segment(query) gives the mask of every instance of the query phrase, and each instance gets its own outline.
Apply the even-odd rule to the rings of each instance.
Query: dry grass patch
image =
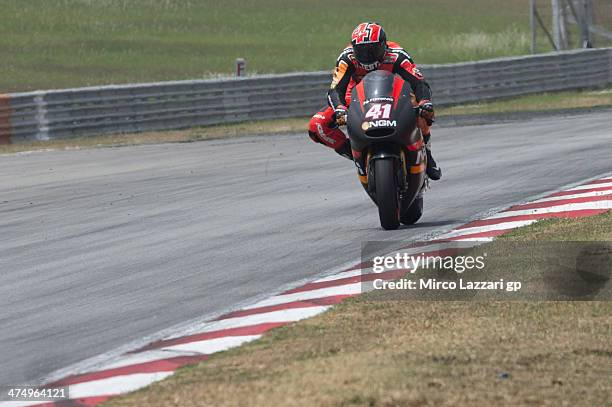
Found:
[[[522,112],[573,109],[579,109],[608,106],[612,106],[612,89],[606,89],[602,90],[574,91],[536,94],[495,101],[460,105],[439,109],[439,113],[443,116],[464,115],[495,113]]]
[[[307,118],[292,118],[288,119],[271,120],[195,128],[182,130],[137,133],[73,138],[42,141],[21,142],[8,145],[0,145],[0,154],[8,154],[26,151],[43,150],[65,150],[87,148],[128,146],[135,145],[180,142],[192,142],[215,139],[249,136],[297,133],[306,133],[308,122]]]

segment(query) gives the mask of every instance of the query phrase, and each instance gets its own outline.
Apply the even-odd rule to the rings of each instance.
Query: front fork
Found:
[[[397,157],[397,176],[396,180],[399,191],[400,201],[403,202],[406,198],[415,197],[425,191],[427,183],[425,173],[427,160],[424,144],[418,151],[412,151],[406,148],[401,148]],[[372,148],[368,148],[364,153],[360,154],[354,152],[354,160],[357,170],[360,183],[372,200],[376,203],[375,188],[375,175],[373,169],[373,158]]]

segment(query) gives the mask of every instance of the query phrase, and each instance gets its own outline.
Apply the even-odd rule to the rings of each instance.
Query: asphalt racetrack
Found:
[[[359,258],[362,240],[409,240],[458,225],[480,213],[595,176],[612,171],[612,110],[566,118],[549,118],[495,125],[433,129],[434,153],[445,174],[442,181],[433,183],[425,198],[425,215],[415,227],[386,232],[380,228],[376,209],[359,184],[353,163],[310,141],[306,134],[74,151],[56,151],[0,156],[0,387],[33,383],[54,371],[159,332],[178,323],[226,311],[241,303]]]

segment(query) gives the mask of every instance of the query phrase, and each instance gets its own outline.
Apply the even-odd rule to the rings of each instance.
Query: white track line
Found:
[[[214,353],[227,350],[231,348],[239,346],[243,344],[260,338],[263,335],[245,335],[243,336],[230,336],[219,338],[197,341],[191,342],[165,347],[162,349],[167,350],[185,352],[208,355]]]
[[[315,280],[314,279],[313,283],[317,283],[334,281],[346,278],[355,277],[359,276],[363,274],[366,274],[372,269],[365,268],[361,269],[357,269],[349,271],[346,271],[335,274]]]
[[[275,323],[292,322],[311,317],[327,310],[330,306],[316,306],[304,308],[288,309],[257,314],[240,317],[224,319],[206,324],[202,330],[194,333],[202,333],[222,330],[226,329],[242,327],[267,323]]]
[[[485,232],[503,230],[516,228],[528,225],[536,222],[537,220],[533,219],[530,220],[502,222],[489,225],[468,228],[456,230],[444,235],[445,238],[451,238],[466,235]]]
[[[41,405],[45,404],[49,404],[52,402],[50,401],[39,402],[25,401],[0,401],[0,407],[25,407]]]
[[[324,298],[339,295],[355,295],[361,293],[361,282],[351,283],[330,287],[327,287],[308,291],[298,292],[290,294],[279,295],[271,297],[265,300],[260,301],[250,306],[244,308],[244,310],[276,305],[298,301],[303,301]]]
[[[558,212],[568,212],[589,209],[612,209],[612,200],[606,200],[604,201],[597,201],[581,203],[572,203],[547,207],[503,212],[499,212],[484,219],[484,220],[495,219],[514,216],[528,215],[549,213]]]
[[[163,379],[173,374],[175,372],[158,372],[156,373],[139,373],[122,376],[118,376],[71,385],[69,390],[71,399],[101,396],[112,394],[120,394],[130,392],[136,390]]]
[[[480,244],[493,241],[494,239],[494,237],[478,237],[474,238],[464,238],[466,239],[459,238],[454,241],[461,242],[472,242]]]
[[[587,189],[600,188],[607,188],[612,187],[612,182],[608,182],[604,183],[593,183],[576,186],[559,192],[575,191]]]
[[[568,199],[584,198],[608,195],[612,194],[612,188],[606,190],[600,191],[596,191],[567,195],[548,197],[529,202],[530,204],[534,203],[551,202]]]
[[[164,348],[160,349],[131,354],[127,354],[115,361],[97,366],[94,371],[95,372],[119,368],[127,366],[157,361],[171,358],[189,356],[197,356],[201,353],[173,350]]]

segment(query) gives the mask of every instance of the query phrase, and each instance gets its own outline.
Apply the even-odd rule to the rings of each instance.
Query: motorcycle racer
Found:
[[[339,154],[352,160],[351,144],[344,133],[338,126],[346,123],[346,116],[353,87],[357,85],[367,73],[379,69],[388,71],[398,75],[410,84],[414,92],[413,103],[419,110],[420,117],[417,121],[417,126],[421,129],[426,146],[427,160],[426,174],[433,180],[440,180],[441,172],[434,159],[431,152],[431,138],[430,127],[435,117],[430,87],[408,53],[398,43],[387,41],[385,32],[379,24],[371,22],[365,22],[358,25],[352,33],[351,44],[342,51],[337,60],[330,89],[327,95],[328,106],[314,115],[309,124],[309,135],[312,140],[334,149]]]

